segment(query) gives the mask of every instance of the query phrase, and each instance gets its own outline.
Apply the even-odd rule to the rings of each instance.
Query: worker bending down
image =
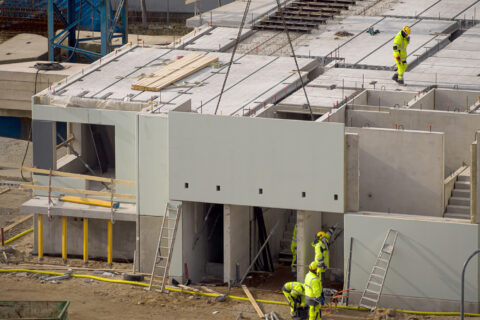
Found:
[[[335,226],[329,228],[326,232],[321,231],[317,233],[315,240],[312,245],[315,249],[315,261],[319,270],[318,275],[319,273],[321,279],[323,285],[325,280],[325,275],[326,269],[330,268],[329,259],[329,247],[331,236],[335,232],[336,228]]]
[[[309,307],[309,320],[321,320],[321,306],[324,304],[322,283],[319,276],[320,270],[317,266],[316,260],[309,264],[309,270],[305,278],[304,283],[305,289],[306,303]]]
[[[398,33],[395,37],[393,45],[393,54],[397,67],[397,72],[393,75],[392,79],[398,83],[404,85],[404,73],[407,68],[407,47],[410,41],[410,27],[404,26]]]
[[[283,287],[282,290],[288,302],[290,309],[290,313],[293,318],[298,318],[300,309],[306,307],[305,298],[305,288],[303,283],[297,282],[286,282]]]

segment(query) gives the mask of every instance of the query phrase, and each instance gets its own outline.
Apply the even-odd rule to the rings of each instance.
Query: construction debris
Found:
[[[254,298],[250,291],[248,290],[247,286],[243,285],[242,284],[242,288],[245,293],[250,301],[255,310],[259,316],[259,318],[264,318],[265,316],[265,315],[262,311],[257,303]]]

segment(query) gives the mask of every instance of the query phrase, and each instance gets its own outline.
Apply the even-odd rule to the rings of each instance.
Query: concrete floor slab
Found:
[[[234,45],[237,37],[239,28],[234,28],[218,27],[215,28],[198,39],[187,45],[184,48],[188,50],[199,51],[217,51],[221,52],[225,51]],[[251,35],[255,31],[249,28],[243,28],[240,38],[240,41]]]
[[[60,216],[81,217],[96,219],[111,219],[111,209],[97,206],[86,205],[74,203],[58,201],[57,199],[53,199],[54,204],[52,206],[49,213],[53,216]],[[48,197],[37,196],[22,204],[21,213],[48,214]],[[120,221],[136,221],[137,216],[136,211],[136,204],[122,203],[118,209],[114,212],[114,219]]]
[[[333,108],[345,98],[345,96],[349,97],[357,92],[358,90],[336,88],[332,89],[321,87],[317,87],[311,84],[305,87],[309,101],[312,108],[325,108],[329,109]],[[305,94],[301,88],[294,93],[289,96],[276,105],[282,107],[288,107],[290,108],[295,107],[303,110],[303,105],[306,104]]]
[[[94,69],[101,72],[91,71],[58,90],[56,95],[67,97],[75,96],[96,99],[100,102],[107,100],[129,101],[146,103],[151,100],[160,105],[153,109],[159,112],[167,111],[187,98],[191,100],[192,110],[199,110],[203,113],[213,113],[216,107],[220,92],[231,55],[227,53],[212,52],[208,54],[219,58],[218,63],[213,66],[205,68],[181,80],[160,92],[132,90],[130,85],[143,75],[147,75],[162,68],[167,62],[190,53],[189,51],[144,47],[135,47],[123,55],[105,62]],[[269,101],[278,101],[295,90],[300,86],[300,78],[294,73],[295,67],[293,59],[289,57],[278,57],[238,55],[231,69],[218,113],[225,115],[229,114],[245,115],[245,109],[257,109]],[[312,59],[298,59],[300,69],[313,70],[319,63]]]
[[[469,29],[463,34],[433,56],[428,58],[413,69],[414,72],[427,72],[445,75],[476,76],[480,73],[480,59],[477,54],[480,50],[480,26],[476,26]]]
[[[396,3],[392,8],[382,14],[386,16],[416,18],[421,14],[442,0],[425,0],[421,1],[415,0],[403,0]]]
[[[421,18],[425,18],[448,19],[455,19],[465,11],[479,1],[475,0],[441,0],[430,8],[418,15]]]
[[[478,1],[477,3],[470,7],[466,10],[458,14],[455,18],[455,19],[460,20],[465,20],[469,21],[478,22],[480,19],[480,4]]]
[[[36,60],[43,60],[47,58],[48,50],[48,39],[40,35],[32,34],[22,33],[0,44],[0,64],[22,62]]]
[[[187,19],[186,25],[189,27],[197,27],[203,24],[208,23],[213,26],[235,27],[239,27],[242,19],[247,2],[238,0],[231,3],[194,17]],[[246,23],[249,25],[258,19],[269,14],[270,13],[276,11],[277,7],[276,1],[270,0],[256,0],[251,2]],[[284,5],[285,0],[279,2]]]

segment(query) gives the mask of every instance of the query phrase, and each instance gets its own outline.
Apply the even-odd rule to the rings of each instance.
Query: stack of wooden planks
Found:
[[[133,90],[150,91],[159,91],[164,88],[200,70],[217,61],[218,61],[218,57],[209,56],[199,53],[192,53],[170,63],[163,68],[153,73],[149,76],[140,79],[131,85]]]

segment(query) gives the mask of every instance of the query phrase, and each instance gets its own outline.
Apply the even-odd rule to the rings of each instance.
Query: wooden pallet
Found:
[[[167,65],[163,68],[155,72],[148,76],[138,80],[132,86],[132,90],[151,91],[159,91],[164,88],[200,70],[217,61],[218,61],[218,57],[209,56],[198,53],[192,53]]]

